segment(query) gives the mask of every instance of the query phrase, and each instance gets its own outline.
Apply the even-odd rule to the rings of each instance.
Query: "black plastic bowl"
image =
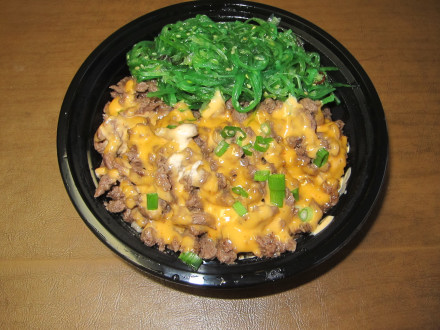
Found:
[[[385,117],[380,100],[370,80],[360,65],[342,45],[324,31],[307,21],[291,13],[266,5],[249,2],[196,1],[178,4],[155,11],[137,19],[118,30],[97,47],[86,60],[74,78],[67,92],[62,106],[58,124],[57,141],[59,165],[66,188],[74,205],[85,222],[98,238],[119,255],[143,271],[178,283],[199,286],[232,288],[265,283],[295,276],[318,265],[333,255],[349,242],[365,223],[378,197],[386,171],[388,155],[388,138]],[[340,88],[336,93],[341,101],[340,105],[332,108],[333,116],[346,122],[344,129],[350,145],[348,164],[352,171],[346,193],[331,211],[335,218],[328,228],[315,236],[310,235],[299,239],[297,251],[272,259],[256,259],[239,261],[232,265],[226,265],[213,261],[205,263],[195,272],[178,260],[176,254],[169,252],[164,253],[144,245],[136,232],[117,215],[109,213],[103,206],[103,200],[93,198],[97,180],[93,170],[101,163],[100,155],[95,152],[93,146],[93,135],[101,122],[103,107],[110,98],[108,87],[129,74],[125,59],[126,52],[137,42],[155,37],[164,25],[192,17],[204,13],[216,21],[244,20],[253,17],[268,19],[272,14],[281,19],[280,27],[291,29],[303,40],[306,50],[319,52],[323,66],[337,66],[339,70],[330,74],[333,80],[354,86],[350,88]]]

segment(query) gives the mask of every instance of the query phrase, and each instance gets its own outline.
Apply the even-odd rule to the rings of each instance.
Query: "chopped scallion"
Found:
[[[257,181],[265,181],[269,178],[270,172],[269,170],[259,170],[254,173],[254,180]]]
[[[270,190],[270,202],[280,208],[283,207],[283,203],[285,195],[285,191],[283,190]]]
[[[297,201],[299,200],[299,187],[291,191],[293,196],[296,202]]]
[[[189,251],[185,252],[183,252],[179,255],[179,259],[189,266],[195,270],[196,270],[199,268],[203,261],[198,255],[193,252]]]
[[[242,146],[243,151],[245,155],[250,156],[254,153],[251,150],[252,146],[253,147],[252,143],[249,143],[244,146]]]
[[[270,142],[273,141],[273,138],[265,138],[261,136],[257,136],[254,145],[254,149],[258,151],[264,152],[268,150]]]
[[[158,208],[158,199],[159,201],[158,194],[156,193],[148,193],[147,196],[147,210],[157,210]]]
[[[234,193],[246,198],[250,196],[249,195],[242,187],[238,186],[236,187],[231,188],[232,192],[234,192]]]
[[[225,126],[221,132],[220,133],[221,135],[224,139],[234,137],[238,131],[240,133],[242,138],[244,138],[247,136],[245,132],[239,127],[231,126]]]
[[[266,122],[262,124],[261,123],[260,129],[262,133],[266,136],[270,134],[271,133],[271,129],[269,124],[270,123]]]
[[[310,221],[312,219],[313,215],[313,211],[311,207],[304,207],[299,211],[298,215],[301,220],[301,221],[306,222]]]
[[[168,125],[167,128],[172,129],[176,128],[178,126],[176,125]]]
[[[327,163],[329,155],[329,153],[326,149],[322,148],[321,148],[317,151],[316,156],[316,157],[313,162],[316,166],[321,167]]]
[[[272,174],[268,177],[268,181],[269,189],[272,190],[282,191],[284,194],[285,188],[285,175],[283,174]]]
[[[236,201],[233,205],[233,209],[235,210],[238,215],[242,217],[243,216],[247,213],[247,209],[246,208],[240,201]]]
[[[215,155],[219,157],[223,155],[226,152],[230,145],[224,140],[221,140],[217,146],[214,151]]]

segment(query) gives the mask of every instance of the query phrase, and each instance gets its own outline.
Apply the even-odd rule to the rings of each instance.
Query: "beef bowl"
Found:
[[[364,226],[372,211],[376,206],[385,177],[388,157],[388,137],[385,116],[379,97],[368,76],[353,56],[336,40],[320,28],[296,15],[277,8],[258,3],[229,1],[225,2],[209,1],[195,1],[170,6],[147,14],[125,25],[102,42],[85,61],[73,79],[68,89],[60,112],[57,136],[57,145],[59,165],[64,184],[73,204],[86,224],[99,239],[122,258],[146,273],[183,285],[214,288],[237,288],[295,278],[327,261],[351,241]],[[273,258],[241,258],[227,264],[214,260],[205,260],[196,271],[178,259],[180,253],[167,249],[161,251],[155,246],[147,246],[141,241],[139,232],[118,213],[107,210],[105,196],[94,197],[100,179],[94,171],[102,165],[102,155],[96,151],[94,137],[103,120],[103,109],[111,99],[109,87],[130,75],[126,56],[135,44],[143,40],[153,40],[165,25],[192,18],[199,14],[207,16],[215,22],[244,21],[251,18],[266,20],[276,17],[279,21],[279,30],[292,30],[307,51],[318,53],[323,67],[338,67],[337,71],[328,71],[328,78],[344,86],[333,91],[338,102],[331,102],[332,119],[344,122],[343,132],[347,137],[349,148],[345,170],[348,175],[338,203],[328,210],[329,222],[319,233],[298,236],[296,250],[292,252],[287,251]]]

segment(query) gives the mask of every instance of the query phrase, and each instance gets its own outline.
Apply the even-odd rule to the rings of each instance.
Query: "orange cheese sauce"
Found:
[[[297,212],[308,206],[313,211],[307,223],[312,232],[323,216],[323,207],[331,201],[331,197],[325,185],[340,185],[346,164],[347,150],[347,139],[332,120],[324,118],[320,108],[315,116],[321,118],[320,123],[315,129],[300,103],[292,95],[270,114],[258,108],[242,122],[235,121],[232,110],[227,109],[225,101],[218,91],[197,120],[185,103],[179,102],[166,115],[157,113],[136,114],[139,105],[135,97],[135,81],[127,80],[125,87],[125,97],[115,97],[105,109],[105,119],[99,129],[108,141],[103,154],[113,155],[118,166],[110,169],[104,164],[96,170],[97,177],[108,175],[118,181],[124,195],[127,207],[133,209],[132,216],[139,228],[153,228],[164,244],[169,245],[178,240],[181,251],[195,250],[195,237],[186,233],[191,226],[205,233],[215,241],[228,239],[236,253],[252,253],[258,257],[262,253],[257,238],[272,234],[281,242],[287,243],[305,224],[286,202],[280,209],[270,203],[270,193],[267,182],[256,182],[249,168],[285,174],[286,188],[290,190],[299,189],[299,199],[294,202]],[[185,204],[191,196],[184,180],[189,180],[195,185],[205,213],[213,220],[208,224],[195,224],[192,213]],[[327,164],[320,168],[305,164],[295,149],[287,143],[288,137],[301,137],[305,155],[313,160],[318,150],[324,147],[329,153]],[[270,135],[279,137],[271,141],[266,151],[244,156],[242,146],[254,142],[257,135],[268,137],[261,127],[268,123],[272,124]],[[244,130],[251,128],[255,136],[248,135],[239,143],[236,138],[224,139],[219,132],[226,126],[239,127]],[[171,187],[168,191],[157,180],[157,157],[162,157],[169,171]],[[146,195],[150,193],[157,193],[160,199],[166,202],[170,209],[165,213],[160,202],[157,210],[146,210]],[[134,146],[145,170],[141,174],[132,168],[126,154]],[[224,155],[216,156],[214,150],[223,139],[230,144]],[[194,140],[195,136],[201,138],[210,152],[208,160]],[[248,212],[241,217],[231,206],[239,200]],[[232,187],[241,187],[249,196],[244,197],[230,191]],[[223,175],[227,182],[227,191],[219,185],[218,175]],[[213,161],[216,170],[210,169]]]

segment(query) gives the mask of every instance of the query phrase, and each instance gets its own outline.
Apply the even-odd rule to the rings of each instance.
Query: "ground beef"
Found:
[[[150,227],[146,227],[142,232],[140,236],[141,241],[146,245],[151,247],[157,244],[158,248],[160,251],[164,251],[166,246],[163,241],[162,239],[157,238],[155,229]]]
[[[159,206],[162,210],[162,213],[163,215],[169,213],[171,211],[171,207],[168,202],[162,199],[159,199]]]
[[[282,102],[278,100],[274,100],[270,98],[267,98],[260,104],[259,109],[265,111],[270,114],[276,109],[281,107],[283,103]]]
[[[134,222],[136,220],[133,217],[133,213],[132,209],[128,208],[123,212],[122,217],[125,222],[130,223]]]
[[[339,200],[338,181],[333,184],[329,184],[328,182],[324,182],[322,186],[323,187],[325,192],[330,195],[330,201],[323,206],[323,212],[327,212],[329,209],[337,204]]]
[[[112,98],[121,97],[123,97],[125,94],[125,84],[128,83],[126,82],[132,78],[130,77],[126,77],[121,80],[115,85],[110,86],[111,91],[110,94]]]
[[[234,262],[236,260],[237,256],[236,252],[233,250],[233,246],[231,242],[231,241],[224,239],[219,242],[217,246],[217,252],[216,256],[219,261],[223,263],[230,264]]]
[[[305,165],[311,162],[311,158],[307,156],[307,152],[306,148],[303,143],[303,138],[301,137],[297,137],[289,136],[291,137],[287,137],[286,141],[289,147],[294,148],[297,155],[298,160],[302,161]]]
[[[324,108],[322,108],[322,112],[325,119],[331,120],[332,114],[330,108],[326,107]]]
[[[192,189],[189,194],[189,195],[188,199],[185,204],[189,211],[193,212],[199,211],[203,210],[203,205],[198,193],[198,189]]]
[[[105,206],[108,211],[114,213],[118,213],[124,211],[126,208],[125,201],[122,199],[118,200],[112,200],[104,203]]]
[[[259,245],[262,257],[275,257],[286,251],[285,245],[278,240],[273,233],[272,234],[261,237],[257,237],[256,241]]]
[[[110,188],[116,184],[116,180],[107,175],[104,175],[100,178],[98,186],[95,192],[94,197],[98,197],[102,195],[109,190],[110,190]]]
[[[315,117],[319,110],[320,105],[321,107],[321,102],[319,101],[314,101],[308,98],[303,99],[298,102],[303,106],[306,116],[310,119],[311,123],[311,127],[314,131],[316,129],[317,125]]]
[[[151,92],[155,92],[158,90],[157,86],[157,82],[154,80],[149,80],[151,81],[137,83],[135,88],[136,92],[141,93]]]
[[[295,199],[292,193],[289,188],[286,187],[285,192],[285,204],[290,207],[292,215],[293,216],[298,212],[296,208],[295,207]]]
[[[137,115],[141,115],[146,113],[152,111],[156,112],[164,116],[173,109],[161,100],[157,98],[140,97],[139,95],[138,99],[139,105],[140,105],[138,110],[136,110],[135,114]]]
[[[170,178],[170,170],[167,164],[167,160],[165,157],[161,156],[158,159],[157,164],[158,168],[155,174],[156,181],[157,185],[161,187],[165,192],[170,191],[172,186]]]
[[[143,165],[142,161],[138,156],[137,148],[136,146],[132,146],[126,154],[127,157],[132,168],[135,172],[141,176],[145,175],[145,169]]]
[[[225,190],[227,188],[228,184],[225,176],[221,173],[216,173],[216,176],[218,180],[218,190]]]
[[[203,212],[197,211],[199,212],[193,212],[192,215],[192,223],[196,225],[201,225],[205,226],[212,227],[215,225],[215,220],[210,214]]]
[[[217,249],[215,241],[205,234],[205,235],[201,236],[199,240],[199,250],[200,248],[199,256],[204,259],[213,259],[216,257],[217,253]]]

